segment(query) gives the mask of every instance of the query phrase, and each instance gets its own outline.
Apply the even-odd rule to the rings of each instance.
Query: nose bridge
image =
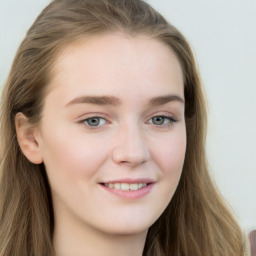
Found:
[[[149,156],[149,151],[147,145],[147,143],[143,129],[140,125],[135,122],[130,121],[123,124],[119,127],[117,136],[116,140],[117,142],[113,151],[113,159],[117,164],[123,163],[131,166],[135,166],[140,164],[148,160]]]

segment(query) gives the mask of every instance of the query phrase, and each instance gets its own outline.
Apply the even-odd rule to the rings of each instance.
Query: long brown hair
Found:
[[[45,169],[43,164],[37,165],[30,163],[21,152],[17,140],[14,119],[16,113],[22,112],[35,124],[39,122],[41,113],[49,82],[54,61],[63,48],[81,38],[110,32],[121,32],[134,36],[143,34],[164,42],[174,51],[183,69],[185,102],[185,113],[187,136],[187,147],[183,172],[177,189],[170,203],[162,215],[149,229],[143,256],[182,256],[243,256],[242,232],[232,216],[209,176],[205,154],[206,116],[206,110],[204,97],[194,58],[188,43],[179,31],[165,20],[162,16],[142,0],[54,0],[42,12],[29,30],[16,55],[2,95],[1,116],[1,167],[0,190],[0,256],[43,256],[54,255],[52,240],[54,229],[54,221],[50,190]]]

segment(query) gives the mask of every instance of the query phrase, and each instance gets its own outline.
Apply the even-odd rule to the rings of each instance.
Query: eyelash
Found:
[[[157,127],[158,128],[164,128],[173,126],[177,121],[176,119],[171,116],[165,115],[156,115],[148,119],[147,123],[151,124]],[[110,123],[106,118],[99,116],[92,116],[79,121],[79,123],[86,125],[87,128],[90,129],[98,129],[102,126]],[[156,118],[159,118],[164,120],[163,124],[154,124],[152,120]],[[100,123],[96,125],[91,125],[87,122],[94,120],[98,120]],[[104,123],[101,122],[103,121]]]
[[[177,120],[171,116],[163,115],[157,115],[152,117],[148,120],[151,120],[150,124],[152,124],[156,126],[158,127],[156,128],[168,127],[172,126],[176,121],[177,123]],[[153,124],[153,119],[157,119],[155,118],[159,118],[163,120],[163,124]]]
[[[91,116],[93,117],[89,117],[84,119],[78,122],[84,125],[89,129],[97,129],[103,125],[104,125],[109,123],[106,118],[99,116]],[[100,124],[98,125],[94,125],[96,126],[88,124],[89,121],[94,120],[92,119],[97,120],[95,119],[99,120]],[[102,120],[105,123],[103,124],[102,125]]]

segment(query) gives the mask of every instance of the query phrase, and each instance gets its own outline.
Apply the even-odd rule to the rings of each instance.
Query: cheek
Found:
[[[63,180],[66,178],[70,179],[70,181],[74,181],[79,178],[92,176],[100,167],[102,163],[106,158],[108,153],[106,148],[102,147],[101,144],[97,143],[93,140],[89,138],[84,136],[77,137],[74,133],[70,132],[66,137],[64,133],[59,132],[58,135],[52,136],[44,140],[43,156],[48,175],[52,175],[55,178],[60,175]]]
[[[185,156],[186,148],[186,135],[185,131],[181,131],[181,132],[172,136],[166,138],[163,143],[157,147],[156,147],[154,151],[155,161],[158,165],[162,171],[165,176],[178,177],[179,177],[182,171]]]
[[[181,143],[177,143],[173,142],[172,146],[166,147],[164,151],[162,153],[162,162],[165,167],[164,169],[166,170],[166,174],[175,172],[179,173],[182,171],[185,155],[186,147],[186,143],[182,142]]]
[[[161,191],[163,207],[164,209],[168,205],[174,194],[179,183],[183,167],[185,157],[186,147],[186,134],[185,129],[179,132],[167,137],[166,138],[163,143],[159,144],[158,148],[155,148],[154,161],[157,165],[161,172],[160,177],[161,175],[161,185],[159,188]]]
[[[157,145],[152,152],[152,157],[159,171],[159,179],[158,186],[156,186],[157,191],[158,191],[156,199],[155,197],[155,202],[158,202],[158,210],[156,216],[160,216],[166,208],[170,202],[176,190],[179,183],[183,167],[184,160],[185,156],[186,146],[186,135],[185,130],[184,132],[169,134]],[[161,198],[161,200],[158,199]]]

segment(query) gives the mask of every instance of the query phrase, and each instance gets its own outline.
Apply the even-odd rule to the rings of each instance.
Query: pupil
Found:
[[[153,123],[157,125],[159,125],[163,124],[164,118],[162,117],[154,117],[153,119]]]
[[[89,125],[96,126],[99,124],[99,119],[97,118],[92,118],[88,120]]]

